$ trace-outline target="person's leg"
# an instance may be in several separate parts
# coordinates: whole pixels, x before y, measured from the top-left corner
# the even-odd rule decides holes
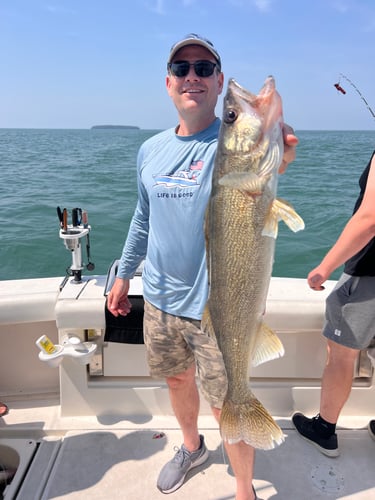
[[[225,448],[236,480],[236,500],[255,500],[255,496],[253,486],[252,486],[255,452],[254,448],[248,445],[245,442],[241,441],[239,443],[233,444],[224,443]]]
[[[293,415],[292,420],[298,432],[308,441],[316,447],[325,455],[331,457],[337,457],[339,453],[338,443],[336,431],[336,424],[342,409],[348,398],[351,392],[354,364],[359,352],[357,349],[352,349],[341,345],[328,339],[327,342],[327,360],[322,379],[320,409],[319,414],[313,418],[309,418],[298,412]]]
[[[241,441],[239,443],[233,444],[224,443],[225,448],[236,480],[236,500],[256,500],[255,491],[252,485],[255,454],[254,448],[248,445],[245,442]],[[220,421],[220,415],[221,411],[217,408],[212,408],[212,411],[219,424]]]
[[[193,334],[198,329],[194,321],[189,320],[168,314],[154,307],[146,301],[144,308],[144,339],[147,351],[147,356],[150,372],[153,377],[165,379],[168,386],[170,399],[173,410],[182,430],[184,444],[187,450],[193,451],[200,447],[200,439],[197,426],[200,403],[195,377],[196,367],[193,354],[184,337],[186,331],[192,330]]]
[[[171,405],[181,429],[183,437],[183,443],[171,460],[164,465],[158,477],[157,484],[158,489],[164,493],[171,493],[176,490],[182,485],[189,470],[202,464],[208,459],[209,454],[204,442],[204,437],[198,434],[198,417],[200,406],[199,395],[195,378],[196,366],[192,350],[186,341],[186,336],[193,336],[199,330],[199,322],[167,314],[145,302],[144,327],[144,338],[147,350],[147,355],[150,372],[155,378],[165,378],[168,386]]]
[[[351,393],[354,365],[360,350],[369,347],[375,334],[375,326],[373,314],[375,303],[375,295],[374,291],[375,277],[367,276],[351,276],[343,273],[335,287],[326,300],[326,322],[322,333],[327,339],[327,362],[323,374],[320,407],[320,416],[329,423],[336,424],[343,407]]]
[[[180,449],[178,449],[175,455],[162,469],[159,475],[157,483],[158,489],[164,493],[171,493],[176,490],[182,485],[189,470],[202,464],[208,459],[209,454],[204,442],[204,438],[198,432],[199,395],[195,380],[195,363],[189,369],[178,375],[166,378],[169,389],[170,399],[174,413],[180,426],[183,436],[183,443]]]
[[[324,454],[331,457],[339,456],[338,442],[336,432],[336,424],[343,407],[347,400],[351,391],[354,365],[360,349],[369,344],[374,334],[373,309],[375,305],[374,288],[374,279],[370,277],[363,277],[351,276],[343,273],[335,287],[326,300],[325,324],[323,330],[323,334],[327,339],[327,360],[322,377],[320,404],[320,411],[317,416],[311,419],[298,412],[293,415],[292,420],[298,432]]]
[[[320,415],[325,421],[336,424],[342,409],[348,398],[351,392],[354,366],[359,350],[349,348],[328,340],[327,343],[327,362],[323,373],[322,380],[320,407]]]
[[[196,451],[200,445],[200,438],[198,430],[198,419],[200,404],[198,391],[195,379],[195,363],[188,370],[176,376],[167,378],[166,380],[169,390],[170,401],[175,415],[182,431],[184,445],[189,452]]]

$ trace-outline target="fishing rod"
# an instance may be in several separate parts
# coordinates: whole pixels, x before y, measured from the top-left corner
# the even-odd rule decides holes
[[[340,83],[340,79],[341,77],[345,79],[355,90],[363,101],[370,112],[373,118],[375,118],[375,114],[374,112],[369,105],[365,98],[353,82],[345,75],[341,73],[340,74],[339,82],[334,84],[334,87],[339,91],[344,94],[346,94],[346,91],[341,87]]]

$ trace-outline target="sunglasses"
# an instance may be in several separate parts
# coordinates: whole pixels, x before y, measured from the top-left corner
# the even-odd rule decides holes
[[[200,60],[193,63],[189,63],[188,61],[180,61],[168,63],[168,69],[173,76],[178,77],[184,77],[188,75],[188,74],[192,65],[197,76],[205,78],[211,76],[213,73],[215,68],[219,64],[206,60]]]

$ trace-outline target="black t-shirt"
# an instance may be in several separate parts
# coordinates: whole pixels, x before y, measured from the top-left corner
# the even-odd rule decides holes
[[[344,268],[344,272],[353,276],[375,276],[375,237],[368,242],[368,244],[346,262]],[[375,153],[374,151],[368,164],[362,174],[359,180],[359,185],[361,190],[358,198],[355,204],[353,214],[357,211],[361,204],[364,196],[372,159]]]

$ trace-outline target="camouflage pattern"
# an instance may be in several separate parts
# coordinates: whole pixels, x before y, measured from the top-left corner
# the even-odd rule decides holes
[[[144,340],[147,350],[147,356],[150,373],[155,378],[173,377],[185,371],[195,362],[197,367],[197,374],[199,378],[201,392],[211,407],[221,408],[227,389],[227,377],[222,356],[215,339],[209,336],[200,329],[201,322],[193,319],[171,315],[162,311],[145,301],[144,316]]]

